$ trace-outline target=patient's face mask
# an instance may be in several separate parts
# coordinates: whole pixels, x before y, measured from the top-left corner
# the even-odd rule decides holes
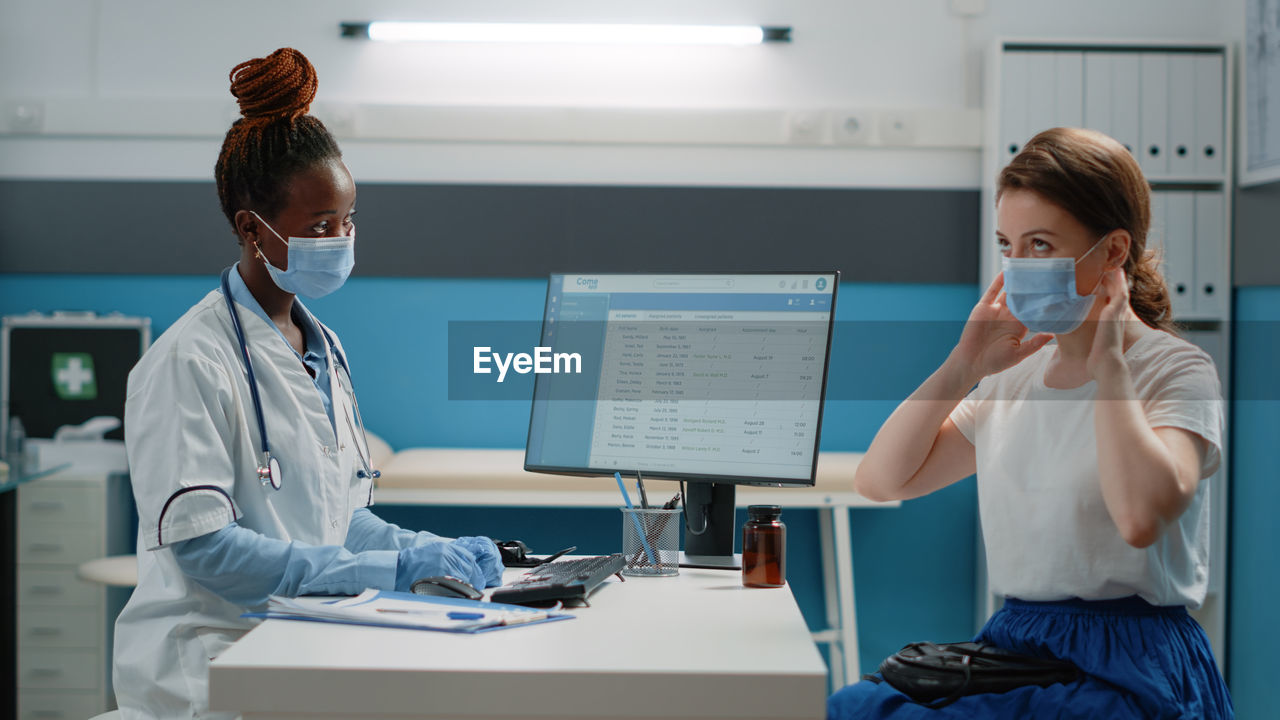
[[[1077,292],[1075,266],[1103,243],[1100,239],[1076,261],[1068,257],[1046,258],[1024,258],[1004,257],[1002,263],[1006,303],[1015,318],[1034,333],[1066,334],[1072,332],[1082,324],[1092,308],[1095,298],[1092,294],[1082,296]]]
[[[311,298],[319,298],[334,292],[344,284],[354,266],[354,234],[340,237],[316,237],[306,238],[292,237],[287,240],[281,236],[255,212],[249,211],[288,246],[288,270],[281,270],[273,266],[259,250],[259,254],[276,285],[286,292]]]

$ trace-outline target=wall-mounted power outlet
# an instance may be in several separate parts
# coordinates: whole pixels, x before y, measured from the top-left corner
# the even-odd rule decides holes
[[[866,145],[870,143],[874,128],[874,113],[867,111],[845,110],[838,110],[831,113],[831,123],[832,137],[835,143],[841,145],[857,146]]]
[[[915,120],[910,113],[899,111],[889,111],[880,113],[878,125],[878,134],[881,144],[892,146],[906,146],[914,144],[916,137],[916,125]]]
[[[787,114],[787,137],[790,144],[807,145],[814,145],[822,143],[825,137],[826,113],[819,111],[794,111]]]
[[[44,123],[44,103],[37,101],[13,101],[6,104],[4,114],[8,131],[15,133],[38,133],[42,131]]]

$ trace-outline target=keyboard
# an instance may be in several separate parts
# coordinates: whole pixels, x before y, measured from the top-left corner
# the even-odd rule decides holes
[[[542,604],[556,601],[585,603],[586,598],[602,583],[625,566],[624,555],[617,554],[556,561],[537,566],[508,585],[494,590],[490,597],[493,602],[513,604]]]

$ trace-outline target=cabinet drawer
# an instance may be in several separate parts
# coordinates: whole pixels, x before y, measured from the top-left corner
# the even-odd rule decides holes
[[[18,643],[20,647],[63,648],[105,648],[105,637],[101,630],[104,615],[95,607],[74,607],[50,608],[26,606],[19,606],[17,627]]]
[[[103,556],[105,551],[102,529],[63,525],[36,525],[25,523],[20,525],[19,532],[18,563],[78,565],[88,560]]]
[[[105,489],[101,484],[89,485],[68,485],[37,481],[19,489],[18,502],[18,521],[20,526],[26,524],[63,523],[100,525],[103,521],[103,509],[105,501]]]
[[[66,691],[55,692],[25,690],[19,693],[18,702],[18,720],[84,720],[106,711],[106,702],[102,698],[100,693],[89,691],[70,692]]]
[[[74,689],[95,690],[101,687],[105,678],[99,657],[101,651],[53,648],[33,648],[20,646],[18,654],[18,673],[17,684],[19,688]]]
[[[39,570],[24,568],[18,575],[18,604],[36,606],[88,606],[97,607],[103,595],[102,586],[79,579],[75,569],[69,568],[54,570]]]

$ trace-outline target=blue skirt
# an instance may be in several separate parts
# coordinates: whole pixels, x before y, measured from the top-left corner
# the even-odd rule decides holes
[[[878,718],[936,720],[951,718],[995,718],[1222,719],[1235,717],[1227,688],[1217,668],[1206,634],[1182,607],[1155,607],[1136,597],[1106,601],[1027,602],[1009,598],[974,639],[1024,654],[1069,660],[1082,671],[1082,678],[1068,685],[1027,686],[1004,693],[969,695],[939,709],[925,708],[884,682],[866,680],[843,688],[828,699],[829,720],[857,720]]]

